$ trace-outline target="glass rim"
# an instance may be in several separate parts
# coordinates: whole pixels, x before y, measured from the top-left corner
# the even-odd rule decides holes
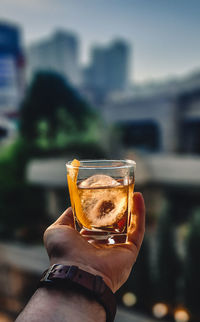
[[[108,164],[108,166],[95,165],[91,166],[92,165],[86,166],[82,165],[78,166],[75,166],[71,165],[72,160],[67,162],[66,165],[67,168],[74,169],[85,169],[90,170],[97,169],[117,169],[132,168],[132,166],[135,170],[136,166],[136,162],[134,160],[124,159],[113,160],[111,159],[108,160],[104,159],[96,159],[92,160],[78,160],[81,162],[86,164],[93,163],[108,163]],[[109,164],[113,163],[121,163],[121,165],[117,166],[118,165],[113,166],[109,165]]]

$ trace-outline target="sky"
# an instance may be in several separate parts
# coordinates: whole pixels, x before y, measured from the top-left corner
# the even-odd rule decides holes
[[[23,39],[26,46],[38,40],[51,35],[55,29],[62,29],[73,31],[78,37],[80,41],[80,59],[83,64],[87,64],[89,60],[89,54],[92,45],[99,44],[106,45],[115,38],[123,38],[129,42],[131,47],[131,79],[137,82],[141,82],[155,80],[177,76],[181,76],[193,71],[200,70],[200,41],[199,37],[200,25],[200,0],[0,0],[0,19],[19,24],[23,31]]]

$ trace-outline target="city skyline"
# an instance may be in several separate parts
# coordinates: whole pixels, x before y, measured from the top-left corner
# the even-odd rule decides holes
[[[40,70],[53,70],[61,74],[75,86],[80,84],[80,74],[79,57],[78,53],[79,49],[79,43],[77,38],[73,34],[61,30],[57,30],[51,35],[47,38],[31,45],[26,49],[27,75],[29,80],[31,79],[34,73]]]
[[[26,46],[47,36],[52,33],[55,29],[63,29],[71,31],[77,34],[81,42],[80,46],[81,62],[85,64],[89,62],[89,55],[92,45],[106,45],[115,38],[122,38],[129,42],[133,48],[132,66],[131,70],[133,79],[137,82],[141,82],[149,80],[172,76],[180,76],[192,71],[200,68],[200,44],[198,41],[198,30],[200,26],[199,16],[200,10],[200,3],[196,0],[178,0],[174,1],[170,0],[166,3],[159,0],[144,1],[134,0],[126,0],[126,6],[122,0],[111,0],[108,2],[104,0],[85,0],[81,2],[76,0],[60,1],[55,3],[53,0],[44,0],[41,4],[38,0],[26,2],[25,0],[1,0],[0,7],[0,19],[6,20],[10,22],[17,23],[22,27]]]
[[[119,91],[123,92],[129,90],[131,85],[129,72],[130,58],[130,51],[129,44],[123,40],[117,39],[109,44],[107,47],[101,46],[94,46],[91,51],[91,59],[89,63],[86,67],[81,64],[79,54],[79,40],[75,34],[61,30],[57,30],[52,35],[29,46],[26,51],[26,75],[29,82],[37,71],[47,71],[45,70],[55,71],[59,73],[69,82],[87,92],[105,95],[109,93]]]
[[[93,92],[104,93],[114,92],[118,91],[122,92],[126,92],[130,87],[129,67],[130,63],[130,51],[129,44],[121,40],[115,40],[106,47],[100,46],[93,47],[91,54],[91,58],[90,65],[82,69],[83,73],[83,87]]]

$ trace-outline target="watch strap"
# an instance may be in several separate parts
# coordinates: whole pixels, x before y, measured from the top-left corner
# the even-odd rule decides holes
[[[69,284],[78,285],[82,289],[88,292],[93,295],[98,302],[103,306],[106,312],[106,322],[113,322],[115,317],[116,311],[116,300],[114,295],[110,288],[106,284],[103,280],[101,276],[92,274],[88,272],[83,270],[76,266],[69,266],[58,264],[54,264],[48,269],[44,272],[40,281],[40,286],[49,285],[53,286],[54,285],[64,285]]]

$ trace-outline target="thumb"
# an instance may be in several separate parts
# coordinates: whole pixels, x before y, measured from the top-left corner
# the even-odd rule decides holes
[[[66,225],[71,227],[74,228],[74,221],[72,209],[70,206],[69,208],[65,210],[63,214],[52,224],[52,226],[57,225]]]
[[[131,218],[131,222],[128,234],[128,241],[134,244],[139,251],[140,246],[141,246],[144,235],[145,229],[145,206],[143,197],[141,193],[137,192],[133,194],[133,213]]]

